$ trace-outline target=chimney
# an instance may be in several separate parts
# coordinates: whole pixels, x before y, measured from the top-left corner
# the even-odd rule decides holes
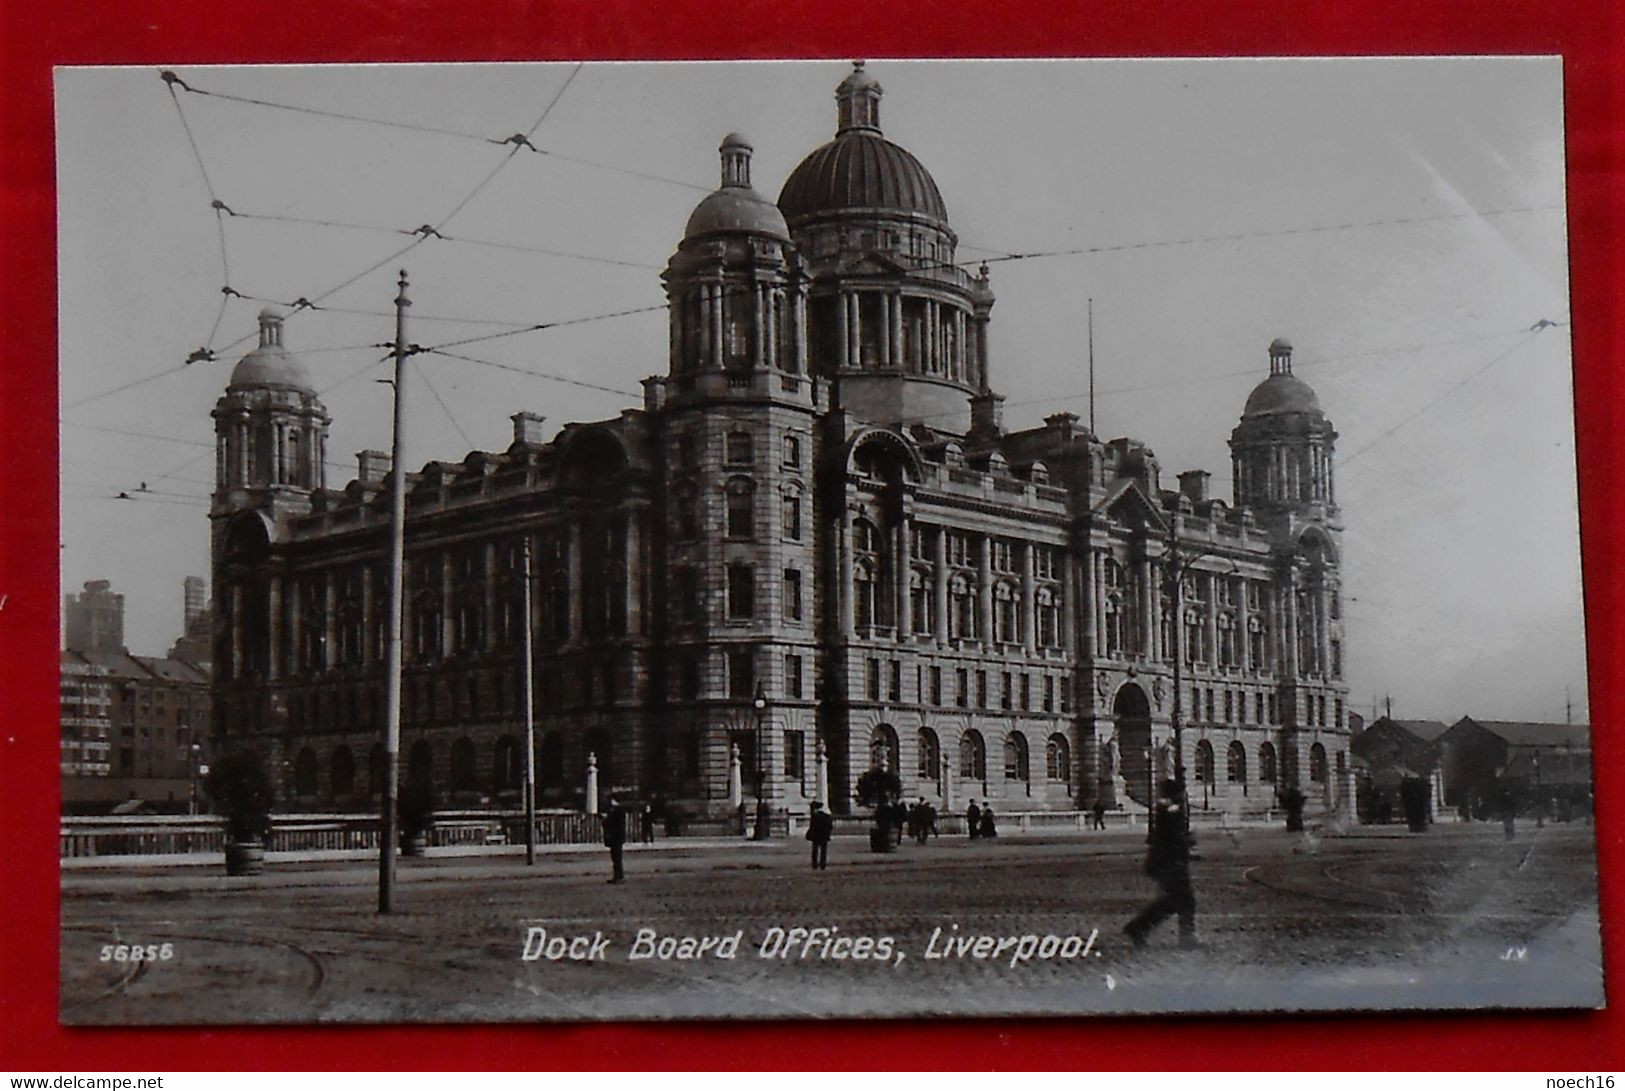
[[[642,381],[643,392],[644,410],[649,413],[656,413],[663,408],[665,401],[665,378],[658,376],[653,376]]]
[[[357,453],[357,480],[362,484],[381,484],[390,469],[391,459],[388,454],[374,450],[365,450]]]
[[[512,415],[514,444],[519,445],[540,446],[545,443],[542,433],[542,426],[546,418],[542,415],[530,412],[522,411]]]
[[[1005,399],[1002,395],[990,392],[984,392],[973,396],[970,400],[971,410],[971,436],[980,440],[997,438],[1003,434],[1002,423],[1002,404]]]
[[[1178,475],[1180,492],[1194,503],[1203,503],[1209,500],[1209,482],[1211,474],[1204,470],[1196,469],[1183,472]]]

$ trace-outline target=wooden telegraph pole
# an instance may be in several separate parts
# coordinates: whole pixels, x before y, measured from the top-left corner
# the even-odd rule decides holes
[[[523,631],[525,728],[526,732],[524,792],[526,865],[534,865],[536,845],[535,796],[534,666],[532,620],[532,592],[533,568],[531,535],[527,532],[523,541]]]

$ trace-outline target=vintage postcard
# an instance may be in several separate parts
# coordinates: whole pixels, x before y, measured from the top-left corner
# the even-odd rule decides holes
[[[1600,1007],[1603,995],[1575,469],[1560,60],[1549,57],[1198,61],[861,62],[58,69],[63,590],[60,1020],[78,1025],[656,1019]]]

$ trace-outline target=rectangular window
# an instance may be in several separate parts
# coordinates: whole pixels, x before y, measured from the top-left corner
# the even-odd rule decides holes
[[[787,779],[798,780],[804,775],[804,732],[797,730],[791,730],[784,733],[784,775]]]
[[[901,662],[893,659],[889,664],[889,670],[887,692],[888,700],[892,702],[901,702],[902,678]]]
[[[785,696],[792,698],[799,699],[803,697],[803,664],[801,655],[787,654],[784,659],[785,671]]]
[[[727,653],[728,675],[728,692],[731,699],[749,699],[755,695],[755,670],[753,653],[749,650],[734,650]]]
[[[957,707],[967,707],[969,702],[969,674],[967,669],[960,668],[956,670],[955,685],[955,703]]]
[[[1211,687],[1206,690],[1205,699],[1205,719],[1209,722],[1215,722],[1215,696],[1214,691]]]
[[[942,705],[942,672],[940,667],[933,665],[930,669],[930,704],[937,706]]]
[[[1014,685],[1012,672],[1002,672],[1001,687],[1001,708],[1008,710],[1013,707],[1013,699]]]
[[[792,488],[781,494],[781,528],[783,536],[788,540],[798,541],[802,538],[801,521],[801,495]]]
[[[1045,675],[1043,683],[1043,712],[1053,712],[1055,708],[1055,680],[1053,676]]]
[[[880,701],[881,684],[880,679],[881,665],[879,659],[868,659],[866,663],[866,685],[865,692],[868,699],[872,701]]]
[[[1333,678],[1342,678],[1342,648],[1341,641],[1337,639],[1330,640],[1331,672]]]
[[[1276,695],[1272,694],[1268,698],[1268,718],[1267,722],[1273,723],[1278,722],[1278,703]]]
[[[698,619],[700,612],[697,574],[694,568],[687,566],[681,566],[675,572],[679,621],[690,622]]]
[[[1233,704],[1234,696],[1231,691],[1226,690],[1224,696],[1224,720],[1227,724],[1233,722]]]
[[[782,462],[784,466],[790,468],[799,468],[801,464],[801,440],[796,434],[788,434],[784,437],[783,444]]]
[[[800,570],[788,569],[784,571],[784,617],[789,620],[801,620],[803,616],[802,583]]]
[[[731,564],[728,569],[728,617],[735,620],[748,619],[754,616],[754,567],[744,564]]]
[[[753,447],[751,434],[743,431],[728,432],[725,443],[725,454],[727,464],[731,466],[749,466],[753,460]]]
[[[1071,707],[1071,678],[1068,676],[1062,676],[1060,680],[1060,689],[1059,704],[1061,712],[1069,712]]]
[[[1344,704],[1342,699],[1338,698],[1335,702],[1335,717],[1332,726],[1337,727],[1343,726],[1344,720]]]
[[[1022,711],[1031,711],[1031,676],[1023,672],[1020,677],[1019,691],[1020,695],[1020,707]]]
[[[977,702],[978,707],[984,709],[988,708],[988,677],[986,671],[978,670],[976,674]]]
[[[685,700],[694,700],[700,696],[702,675],[698,657],[691,653],[682,657],[680,671],[680,697]]]

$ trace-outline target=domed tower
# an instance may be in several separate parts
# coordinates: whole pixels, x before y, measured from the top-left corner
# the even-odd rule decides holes
[[[752,187],[750,173],[752,146],[742,134],[731,133],[721,143],[721,186],[697,205],[687,223],[684,238],[662,274],[669,302],[671,395],[712,394],[753,385],[759,375],[777,370],[787,377],[781,388],[792,392],[805,385],[790,378],[805,375],[804,309],[800,271],[791,250],[789,229],[779,209]]]
[[[217,453],[214,510],[217,514],[249,507],[275,508],[288,504],[302,508],[312,490],[323,488],[325,448],[329,418],[316,394],[306,366],[283,346],[283,317],[268,309],[259,315],[259,345],[240,360],[212,414],[216,423]]]
[[[813,372],[837,380],[840,403],[857,417],[876,422],[927,421],[935,427],[964,433],[970,426],[970,398],[989,393],[986,326],[993,301],[985,270],[975,277],[955,265],[956,240],[938,185],[917,158],[882,135],[879,118],[882,86],[858,63],[837,89],[837,131],[834,139],[813,151],[790,173],[777,202],[811,276],[809,299]]]
[[[813,714],[815,566],[812,478],[816,414],[828,404],[824,390],[808,375],[804,276],[782,213],[750,185],[751,144],[732,133],[721,144],[721,185],[698,204],[663,275],[669,302],[671,374],[655,388],[658,440],[664,477],[660,498],[662,527],[655,579],[665,686],[669,797],[720,816],[729,807],[713,786],[729,783],[733,762],[747,787],[761,777],[761,797],[772,807],[786,806],[785,747]]]
[[[1269,345],[1270,375],[1249,394],[1240,422],[1231,435],[1235,505],[1248,507],[1262,515],[1292,512],[1304,515],[1332,515],[1336,509],[1332,455],[1336,434],[1311,387],[1292,373],[1292,345],[1279,337]]]

